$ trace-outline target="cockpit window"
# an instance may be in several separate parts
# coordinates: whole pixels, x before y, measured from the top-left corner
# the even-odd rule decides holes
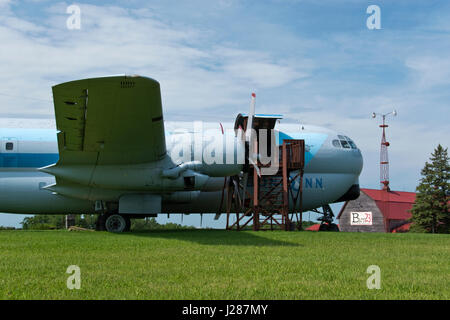
[[[332,143],[334,147],[341,148],[341,144],[340,144],[339,140],[333,140]]]
[[[353,149],[358,149],[356,145],[349,137],[341,135],[337,135],[338,139],[336,139],[332,140],[332,142],[333,146],[338,148]]]
[[[341,144],[342,144],[343,148],[345,148],[349,149],[350,147],[349,143],[345,140],[340,140]]]

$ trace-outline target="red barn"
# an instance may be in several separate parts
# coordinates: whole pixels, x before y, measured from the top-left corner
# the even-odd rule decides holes
[[[346,202],[342,208],[338,216],[340,228],[341,231],[358,232],[404,232],[409,230],[408,220],[412,217],[410,211],[415,201],[416,194],[412,192],[390,191],[371,189],[361,189],[361,193],[358,199]]]

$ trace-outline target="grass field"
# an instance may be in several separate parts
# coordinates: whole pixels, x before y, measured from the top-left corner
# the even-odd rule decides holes
[[[182,230],[118,234],[101,232],[35,231],[0,231],[0,299],[450,299],[450,235],[287,232],[280,231],[266,232],[235,232],[216,230]],[[81,269],[81,290],[69,290],[66,286],[67,277],[66,270],[69,265],[78,265]],[[381,289],[369,290],[365,283],[369,276],[366,272],[369,265],[378,265],[381,269]]]

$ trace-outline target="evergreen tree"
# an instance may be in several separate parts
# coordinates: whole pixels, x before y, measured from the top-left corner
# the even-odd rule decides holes
[[[424,167],[421,172],[422,176],[420,183],[416,189],[417,193],[416,197],[416,201],[411,211],[413,225],[411,231],[418,231],[436,233],[449,233],[450,225],[450,207],[449,205],[450,197],[449,193],[450,189],[450,168],[447,148],[445,149],[439,144],[430,157],[431,163],[426,162]]]

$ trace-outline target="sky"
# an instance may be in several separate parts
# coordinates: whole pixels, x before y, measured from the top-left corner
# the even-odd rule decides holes
[[[372,112],[387,113],[396,108],[399,116],[388,118],[388,132],[391,188],[395,190],[414,191],[420,179],[420,171],[437,145],[449,146],[450,64],[450,2],[402,0],[391,1],[327,0],[276,0],[256,1],[234,0],[205,0],[101,1],[66,2],[37,0],[0,0],[0,124],[39,127],[44,122],[52,126],[54,116],[51,89],[53,85],[70,80],[115,74],[139,74],[159,80],[161,87],[165,120],[194,120],[232,122],[237,114],[248,111],[251,91],[257,93],[257,113],[282,113],[286,122],[298,121],[326,127],[349,135],[363,152],[364,168],[360,178],[361,187],[379,188],[380,118],[371,119]],[[80,29],[69,29],[67,8],[74,4],[80,8]],[[371,4],[380,7],[380,28],[369,29],[366,22],[373,14],[366,11]],[[0,215],[0,225],[16,225],[24,216]],[[224,226],[224,218],[216,222],[205,216],[203,226]],[[188,223],[198,224],[199,218],[188,217]]]

